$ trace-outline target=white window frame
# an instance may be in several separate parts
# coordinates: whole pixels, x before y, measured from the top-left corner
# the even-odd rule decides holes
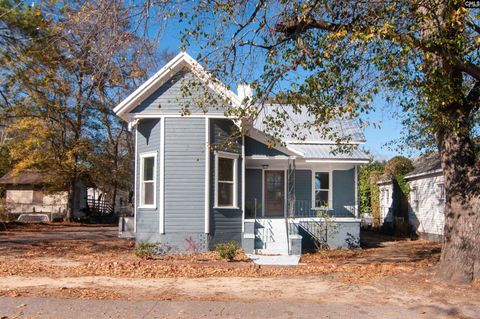
[[[156,208],[157,192],[157,152],[149,152],[145,153],[141,153],[139,157],[140,159],[140,173],[139,194],[139,208],[147,209],[148,208]],[[143,187],[144,179],[144,158],[154,157],[153,178],[153,186],[154,184],[153,192],[153,204],[143,204],[144,200],[142,191]]]
[[[239,154],[224,152],[216,151],[215,154],[215,194],[214,204],[215,202],[214,208],[225,209],[239,209],[238,204],[238,162]],[[219,158],[231,159],[234,161],[233,166],[233,201],[232,206],[220,206],[218,203],[218,187],[219,179],[218,181]]]
[[[333,198],[332,200],[333,192],[333,186],[332,171],[318,170],[312,170],[312,208],[317,210],[327,208],[325,209],[332,210],[333,208]],[[327,173],[329,177],[329,189],[319,189],[317,190],[328,191],[328,203],[327,207],[317,207],[316,204],[316,191],[317,191],[315,183],[316,173]]]

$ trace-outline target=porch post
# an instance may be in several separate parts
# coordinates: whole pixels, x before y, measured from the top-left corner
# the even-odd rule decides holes
[[[358,219],[360,215],[359,216],[358,194],[358,165],[355,164],[354,167],[354,171],[355,177],[354,175],[355,191],[355,201],[354,205],[355,209],[355,214]]]
[[[242,194],[241,198],[242,202],[241,204],[242,214],[242,232],[244,232],[245,222],[245,194],[246,186],[245,184],[246,180],[245,176],[246,170],[245,147],[245,137],[243,134],[242,136],[241,156],[242,162],[241,176],[242,180]]]

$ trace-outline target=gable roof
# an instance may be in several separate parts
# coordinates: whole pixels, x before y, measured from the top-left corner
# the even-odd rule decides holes
[[[268,136],[267,128],[264,122],[269,114],[274,116],[277,110],[286,112],[289,120],[280,132],[287,147],[279,146],[274,147],[289,155],[315,159],[359,160],[364,161],[370,159],[366,153],[358,149],[341,153],[335,151],[335,142],[324,137],[321,131],[302,127],[303,123],[314,121],[314,116],[308,113],[306,109],[302,112],[298,113],[293,112],[293,108],[289,105],[273,104],[266,104],[254,122],[249,134],[261,142]],[[198,62],[185,52],[181,52],[114,108],[114,112],[124,120],[129,121],[134,116],[130,113],[176,75],[186,69],[196,76],[212,90],[232,102],[234,106],[240,107],[242,103],[239,97],[204,69]],[[341,139],[345,139],[350,144],[360,144],[366,141],[358,122],[352,119],[335,119],[321,129],[329,130],[329,133]]]
[[[281,129],[281,133],[285,141],[293,143],[297,142],[314,143],[334,143],[334,141],[325,138],[321,132],[315,129],[302,127],[302,123],[311,123],[316,119],[313,115],[308,113],[306,109],[299,113],[295,113],[290,105],[274,104],[265,104],[254,123],[254,127],[259,130],[265,132],[267,128],[264,122],[268,116],[274,116],[279,112],[287,114],[287,122]],[[350,119],[336,119],[329,122],[324,128],[330,131],[329,135],[334,133],[336,137],[347,140],[351,143],[364,143],[365,139],[364,135],[357,121]],[[304,142],[298,138],[305,138]]]
[[[413,160],[414,170],[409,173],[405,176],[406,179],[410,179],[421,176],[433,174],[437,174],[442,172],[441,167],[440,155],[436,152],[424,155]]]
[[[188,69],[194,74],[210,88],[216,92],[221,96],[229,99],[235,105],[240,105],[240,101],[236,94],[231,91],[227,87],[217,80],[201,66],[198,62],[185,52],[181,52],[176,56],[132,93],[114,108],[114,112],[124,120],[128,120],[129,116],[128,113],[150,96],[153,92],[159,88],[179,72],[184,69]]]
[[[17,173],[12,170],[4,175],[4,176],[0,178],[0,184],[21,185],[36,185],[45,183],[45,177],[42,171],[31,170],[27,169],[28,170],[23,170]]]

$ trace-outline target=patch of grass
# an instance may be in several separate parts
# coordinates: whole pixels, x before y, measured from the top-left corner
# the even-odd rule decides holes
[[[215,246],[215,250],[220,257],[229,261],[233,260],[235,257],[239,248],[239,246],[237,242],[233,240],[225,243],[223,243],[218,244]]]
[[[139,242],[135,247],[135,255],[138,257],[142,258],[149,259],[153,257],[154,250],[157,246],[158,245],[157,243]]]

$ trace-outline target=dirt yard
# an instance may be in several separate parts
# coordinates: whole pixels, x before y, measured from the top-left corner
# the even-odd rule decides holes
[[[11,297],[40,297],[97,300],[130,300],[143,301],[152,300],[240,302],[254,302],[261,301],[317,304],[331,302],[348,304],[355,300],[367,306],[387,305],[405,307],[426,318],[480,318],[480,285],[453,286],[436,281],[433,275],[441,245],[421,240],[415,241],[402,240],[371,233],[363,233],[362,240],[366,246],[360,250],[332,250],[302,256],[299,267],[257,267],[241,255],[236,262],[226,262],[218,259],[215,253],[192,254],[158,259],[142,259],[134,255],[134,242],[127,240],[117,239],[116,227],[74,225],[14,225],[0,232],[0,296]]]

